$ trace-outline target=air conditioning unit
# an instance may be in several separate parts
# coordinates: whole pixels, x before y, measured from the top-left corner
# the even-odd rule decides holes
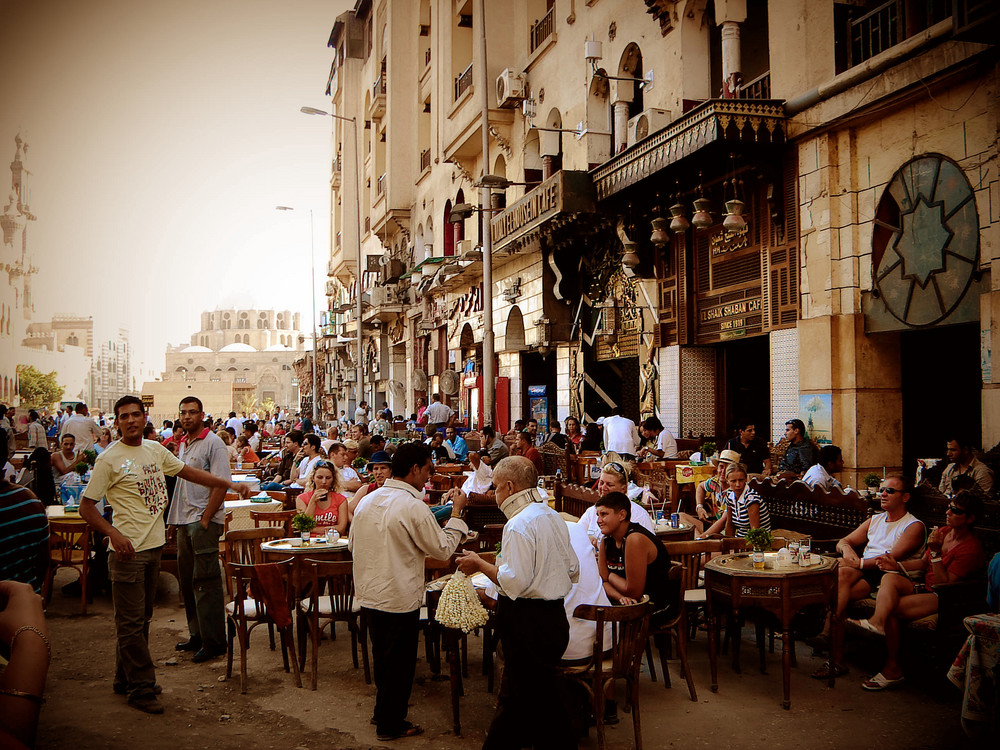
[[[627,146],[631,146],[668,125],[671,118],[670,112],[666,110],[651,108],[628,120],[627,131]]]
[[[524,77],[510,68],[505,68],[498,77],[496,81],[496,89],[498,106],[501,108],[511,108],[515,106],[524,99]]]
[[[387,289],[384,287],[376,287],[371,290],[370,295],[372,305],[376,307],[388,304],[388,300]]]
[[[474,249],[474,241],[469,239],[457,241],[455,248],[455,256],[461,256]]]

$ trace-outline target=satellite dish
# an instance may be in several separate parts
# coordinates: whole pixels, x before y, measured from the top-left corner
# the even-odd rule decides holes
[[[443,392],[448,395],[453,395],[459,392],[460,378],[458,373],[450,369],[444,371],[440,377],[440,387]]]
[[[391,380],[389,383],[389,388],[390,392],[396,400],[402,400],[405,396],[405,386],[402,382],[395,380]]]
[[[414,390],[419,391],[426,391],[427,387],[427,375],[425,371],[417,368],[413,373],[412,380]]]

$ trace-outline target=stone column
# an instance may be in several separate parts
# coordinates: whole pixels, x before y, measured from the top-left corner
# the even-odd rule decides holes
[[[616,154],[624,150],[627,145],[627,126],[629,117],[629,101],[621,100],[613,102],[614,120],[614,150]]]
[[[722,98],[726,99],[733,98],[738,98],[740,86],[742,85],[740,41],[740,23],[733,21],[724,21],[722,25],[721,33],[723,85]]]

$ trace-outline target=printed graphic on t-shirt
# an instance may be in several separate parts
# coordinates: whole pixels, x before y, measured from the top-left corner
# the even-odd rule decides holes
[[[168,498],[167,489],[163,473],[159,465],[154,463],[141,465],[137,485],[137,490],[147,509],[150,516],[156,516],[165,508]]]

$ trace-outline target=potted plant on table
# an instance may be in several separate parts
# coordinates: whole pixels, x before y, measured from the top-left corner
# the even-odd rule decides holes
[[[773,536],[769,530],[761,528],[751,528],[747,533],[745,537],[746,541],[751,545],[753,551],[752,554],[753,565],[755,569],[764,569],[764,553],[771,550],[773,546]]]
[[[310,533],[317,524],[315,518],[304,513],[296,513],[293,517],[291,522],[294,529],[300,533],[303,544],[309,544]]]

